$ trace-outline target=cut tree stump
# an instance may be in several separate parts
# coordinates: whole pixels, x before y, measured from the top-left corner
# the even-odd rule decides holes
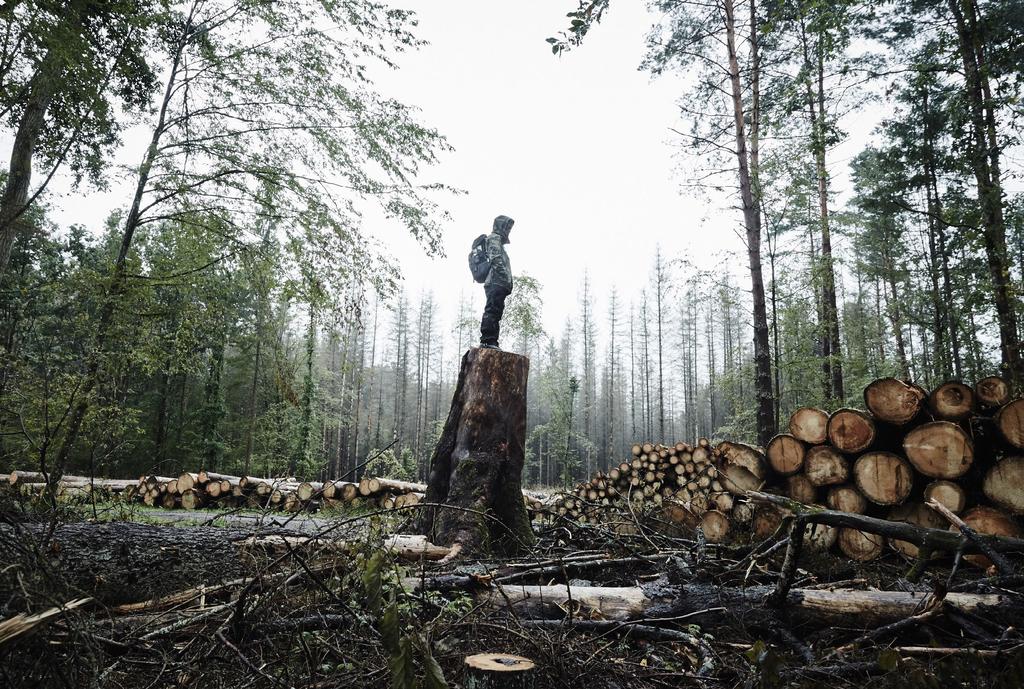
[[[499,653],[482,653],[465,657],[465,672],[463,686],[467,689],[535,689],[535,662],[524,657]]]
[[[425,503],[442,504],[452,507],[427,507],[423,510],[421,532],[428,534],[431,541],[440,545],[457,546],[464,552],[493,551],[509,554],[520,553],[535,541],[522,496],[521,479],[525,458],[526,402],[529,361],[526,357],[498,350],[472,348],[463,357],[458,381],[447,420],[431,459]]]

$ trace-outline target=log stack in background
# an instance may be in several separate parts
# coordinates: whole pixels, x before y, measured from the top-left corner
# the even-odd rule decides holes
[[[978,532],[1011,536],[1023,534],[1015,517],[1024,514],[1024,399],[1010,399],[1010,388],[1002,378],[987,377],[972,387],[957,381],[946,382],[929,393],[913,383],[887,378],[872,381],[863,391],[866,410],[843,408],[831,413],[812,408],[799,408],[790,417],[789,432],[776,435],[763,450],[730,441],[714,445],[702,438],[694,447],[682,442],[671,447],[646,443],[633,446],[632,460],[583,483],[548,506],[554,513],[586,521],[608,521],[627,507],[656,507],[666,520],[690,527],[702,526],[709,541],[721,540],[746,525],[760,538],[772,535],[783,516],[773,505],[752,506],[739,498],[750,489],[783,495],[802,503],[936,528],[947,528],[948,524],[924,503],[932,498],[950,509]],[[853,530],[818,526],[809,534],[811,543],[824,549],[836,544],[845,555],[860,562],[876,559],[888,546],[912,558],[918,552],[913,545]]]
[[[85,501],[94,498],[100,501],[115,499],[132,500],[136,493],[137,481],[116,479],[93,479],[83,476],[65,475],[56,483],[56,496],[59,500],[71,503]],[[46,477],[40,472],[15,470],[9,475],[7,482],[9,489],[30,500],[40,500],[44,498],[46,486]]]
[[[233,476],[201,471],[196,473],[186,472],[175,478],[156,476],[144,476],[137,480],[137,497],[143,504],[167,508],[197,509],[203,507],[273,509],[290,512],[314,511],[323,506],[332,507],[343,505],[373,507],[390,509],[417,504],[423,497],[426,485],[390,479],[366,477],[358,482],[340,481],[310,482],[289,478],[261,478],[246,476]]]
[[[631,459],[578,485],[572,490],[558,495],[543,507],[548,513],[585,522],[616,524],[619,528],[630,528],[630,522],[622,519],[624,513],[657,511],[657,518],[668,527],[693,528],[700,525],[709,541],[718,542],[727,539],[734,522],[735,495],[742,493],[748,483],[738,472],[748,473],[745,462],[748,457],[758,467],[764,462],[752,448],[732,443],[723,443],[717,446],[702,438],[694,446],[681,442],[671,446],[641,442],[633,446]],[[743,457],[745,461],[725,470],[736,473],[732,481],[718,468],[727,464],[727,456]],[[762,470],[751,466],[755,472],[763,474]]]
[[[64,502],[74,503],[95,499],[101,501],[118,499],[127,502],[136,501],[149,506],[167,509],[232,508],[244,507],[295,512],[343,505],[390,509],[417,504],[423,497],[425,485],[390,479],[367,477],[358,482],[339,481],[307,482],[291,478],[263,478],[228,475],[205,471],[183,473],[176,477],[149,475],[134,479],[91,479],[87,477],[66,475],[57,480],[57,498]],[[18,471],[10,473],[7,484],[14,492],[33,501],[44,497],[46,479],[40,472]]]

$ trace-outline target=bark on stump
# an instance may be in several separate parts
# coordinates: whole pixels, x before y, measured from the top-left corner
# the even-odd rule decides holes
[[[521,491],[521,477],[525,459],[526,397],[529,363],[526,357],[497,350],[472,348],[464,356],[449,415],[431,460],[426,502],[450,505],[455,509],[425,508],[420,529],[436,544],[461,546],[464,552],[494,550],[506,554],[515,554],[535,541]]]
[[[535,679],[536,675],[534,662],[524,657],[497,653],[483,653],[465,657],[465,673],[463,685],[466,689],[532,689],[536,686]]]

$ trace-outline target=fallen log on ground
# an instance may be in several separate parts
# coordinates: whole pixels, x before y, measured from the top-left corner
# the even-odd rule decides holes
[[[351,541],[341,539],[337,537],[299,536],[278,534],[258,535],[237,543],[238,547],[244,550],[261,549],[280,552],[298,548],[321,549],[333,551],[342,551],[352,548],[355,544]],[[422,558],[429,560],[440,560],[449,555],[451,548],[434,545],[421,535],[396,535],[384,539],[380,547],[382,551],[391,553],[406,560],[417,561]]]
[[[755,620],[776,614],[765,607],[766,598],[775,588],[770,586],[723,587],[699,583],[671,586],[660,583],[629,587],[572,586],[560,585],[497,585],[485,577],[448,575],[436,578],[408,578],[402,583],[409,591],[459,589],[473,592],[477,602],[495,608],[509,607],[516,616],[525,619],[562,619],[571,611],[573,618],[621,621],[686,617],[686,621],[709,628],[735,624],[737,619]],[[798,623],[817,627],[835,625],[861,628],[895,621],[920,613],[938,600],[930,592],[794,588],[789,591],[785,603],[785,614]],[[985,615],[993,621],[1010,620],[1024,612],[1024,605],[1018,597],[1001,593],[985,594],[947,593],[944,600],[961,611]]]
[[[77,587],[108,603],[119,603],[151,598],[205,583],[216,583],[248,573],[253,565],[293,548],[314,549],[338,552],[351,548],[358,542],[349,531],[338,531],[326,536],[314,536],[284,529],[269,529],[264,532],[208,526],[183,528],[126,522],[92,523],[83,522],[58,525],[46,548],[39,548],[36,539],[46,532],[47,524],[35,524],[18,527],[0,525],[0,550],[34,552],[40,566],[52,566]],[[429,543],[424,536],[394,536],[384,540],[382,547],[407,560],[442,559],[449,550]]]

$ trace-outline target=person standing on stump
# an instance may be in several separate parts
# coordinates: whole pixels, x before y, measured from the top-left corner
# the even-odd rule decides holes
[[[489,268],[484,284],[486,303],[481,323],[481,334],[480,347],[494,349],[499,349],[500,322],[504,311],[506,298],[512,293],[513,281],[509,258],[504,246],[510,243],[509,235],[514,223],[514,219],[500,214],[494,221],[492,232],[485,237],[484,248]]]

